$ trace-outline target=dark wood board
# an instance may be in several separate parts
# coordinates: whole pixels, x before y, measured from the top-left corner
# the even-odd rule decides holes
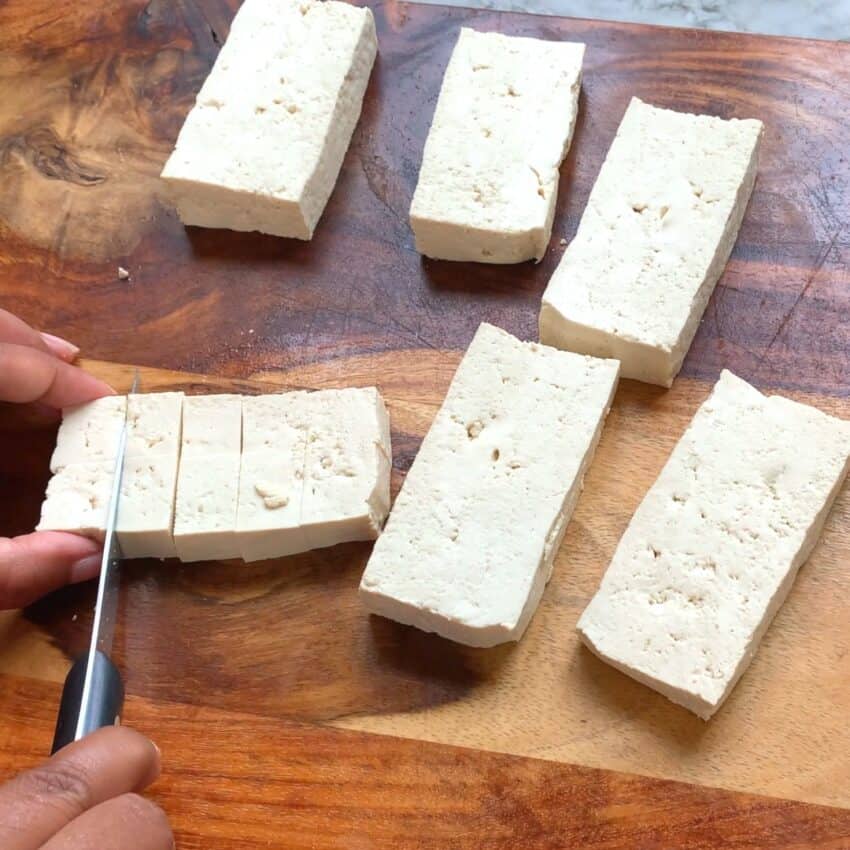
[[[850,808],[850,691],[850,586],[846,579],[850,496],[842,493],[822,539],[752,667],[723,711],[708,726],[580,651],[572,630],[635,506],[722,367],[849,418],[850,170],[845,153],[850,130],[850,48],[846,45],[397,4],[375,4],[381,54],[337,189],[312,243],[183,228],[161,198],[157,174],[233,15],[231,2],[30,2],[10,0],[0,12],[0,304],[83,345],[91,369],[126,389],[129,370],[104,361],[142,364],[144,386],[260,390],[378,383],[391,406],[397,488],[476,324],[485,319],[534,338],[539,295],[577,221],[608,144],[632,93],[663,106],[763,119],[767,127],[759,180],[732,259],[706,313],[681,378],[669,392],[624,381],[542,606],[520,647],[476,652],[364,615],[354,592],[370,547],[360,543],[250,567],[234,563],[193,566],[140,562],[128,568],[121,645],[131,698],[129,718],[164,743],[169,768],[159,795],[180,829],[181,846],[233,850],[311,846],[850,847],[850,825],[844,812],[747,796],[747,791]],[[442,72],[460,25],[588,43],[577,136],[564,167],[552,245],[543,263],[506,268],[424,262],[414,253],[406,213]],[[74,588],[0,624],[0,771],[7,773],[45,750],[55,688],[86,636],[92,588]],[[36,518],[53,432],[4,434],[0,460],[0,534],[29,530]],[[279,787],[294,766],[317,777],[290,796]],[[202,722],[216,729],[201,757],[194,747]],[[363,735],[363,729],[432,740],[432,744]],[[634,772],[688,781],[688,786],[635,777]],[[37,720],[25,735],[16,720],[24,711]],[[117,280],[117,265],[131,269],[131,282]],[[205,372],[216,378],[169,373],[165,369]]]

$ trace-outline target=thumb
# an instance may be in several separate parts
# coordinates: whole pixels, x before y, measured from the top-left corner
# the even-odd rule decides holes
[[[67,584],[77,583],[94,577],[99,573],[101,558],[101,544],[84,537],[66,532],[43,531],[14,538],[0,538],[0,609],[24,607],[46,594]]]

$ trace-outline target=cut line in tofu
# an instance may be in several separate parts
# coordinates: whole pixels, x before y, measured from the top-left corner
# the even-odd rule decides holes
[[[127,440],[116,530],[122,553],[125,558],[171,558],[177,555],[172,535],[181,435],[184,394],[180,392],[132,394],[127,397]]]
[[[388,511],[391,456],[389,421],[383,401],[376,388],[297,392],[245,398],[243,413],[244,444],[240,474],[237,534],[242,558],[247,561],[283,556],[348,541],[373,539],[379,535]]]
[[[756,120],[728,120],[661,109],[632,98],[594,186],[577,231],[544,292],[539,321],[541,342],[563,349],[621,360],[621,376],[669,387],[681,367],[709,299],[732,251],[755,180],[762,123]]]
[[[161,175],[184,224],[264,233],[310,240],[335,183],[358,118],[377,48],[374,20],[370,10],[331,0],[245,0],[232,23],[230,33],[187,118]]]
[[[577,112],[584,44],[508,36],[462,28],[444,77],[410,211],[417,251],[432,258],[504,264],[542,258],[548,245],[557,197],[560,166],[569,149]]]
[[[580,492],[617,385],[619,363],[560,351],[533,343],[521,342],[499,328],[481,324],[454,377],[445,400],[421,446],[382,533],[376,543],[360,585],[360,596],[369,611],[466,644],[484,647],[520,639],[535,610],[551,574],[554,559]]]
[[[817,541],[832,504],[848,472],[850,453],[850,424],[811,407],[777,396],[766,396],[725,370],[710,396],[699,410],[632,518],[596,593],[576,626],[583,642],[605,661],[707,720],[724,702],[751,661],[768,626],[790,590],[797,573]]]
[[[174,544],[178,557],[185,562],[238,558],[240,553],[236,537],[236,527],[242,439],[242,396],[232,394],[216,394],[205,396],[188,396],[184,402],[184,417],[173,534]]]

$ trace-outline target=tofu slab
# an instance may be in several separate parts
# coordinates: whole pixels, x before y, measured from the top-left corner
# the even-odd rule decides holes
[[[621,360],[621,376],[669,387],[682,364],[707,303],[731,252],[755,181],[762,124],[756,120],[727,120],[657,108],[632,98],[591,193],[576,235],[566,250],[544,293],[540,316],[540,341],[563,349]]]
[[[183,409],[182,449],[179,467],[173,534],[174,546],[181,561],[220,560],[240,557],[236,536],[236,527],[242,436],[242,396],[230,394],[217,394],[205,396],[190,396],[185,399]]]
[[[797,572],[815,545],[830,508],[847,473],[850,454],[850,424],[805,405],[777,396],[766,396],[725,370],[707,401],[701,406],[624,533],[598,591],[577,623],[582,642],[607,662],[707,720],[718,710],[751,661],[765,631],[790,590]]]
[[[434,258],[492,263],[514,263],[543,257],[549,241],[557,196],[560,166],[570,146],[577,111],[584,44],[482,33],[463,27],[447,68],[424,152],[424,156],[410,212],[418,252]]]
[[[243,412],[244,443],[240,475],[237,532],[241,555],[247,561],[283,556],[352,540],[374,539],[380,533],[389,507],[390,460],[391,456],[388,416],[383,401],[375,388],[290,393],[245,398]]]
[[[462,361],[442,405],[407,476],[385,528],[376,543],[360,585],[360,595],[369,611],[466,644],[485,647],[520,638],[537,607],[598,441],[617,384],[619,363],[565,352],[519,340],[491,325],[482,323]]]
[[[177,556],[172,536],[172,530],[180,448],[184,394],[180,392],[147,393],[127,396],[127,442],[116,531],[123,555],[127,558],[155,557],[168,558]]]
[[[378,47],[371,10],[331,0],[245,0],[233,21],[230,33],[185,122],[161,175],[184,224],[266,233],[309,240],[329,198],[360,114],[362,100]]]

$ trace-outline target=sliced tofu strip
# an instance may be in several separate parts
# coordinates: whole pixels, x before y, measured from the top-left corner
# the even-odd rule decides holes
[[[378,47],[372,11],[332,0],[245,0],[233,21],[230,33],[185,122],[162,175],[183,223],[310,240],[333,188],[360,113],[362,100]]]
[[[301,518],[309,549],[321,548],[348,541],[374,539],[378,537],[389,510],[391,461],[389,419],[383,400],[375,388],[319,391],[302,398],[308,425],[308,436]]]
[[[123,555],[127,558],[153,557],[162,558],[175,557],[177,553],[172,538],[172,528],[180,451],[183,392],[148,393],[127,396],[127,442],[116,531]]]
[[[495,263],[515,263],[543,256],[549,241],[557,197],[560,165],[569,149],[577,112],[584,44],[482,33],[463,27],[447,68],[424,152],[424,156],[410,212],[418,252],[434,258]]]
[[[78,533],[102,540],[106,530],[107,516],[119,440],[126,416],[127,396],[110,396],[64,410],[50,466],[53,476],[48,485],[37,530],[54,530]]]
[[[236,527],[242,436],[242,396],[229,394],[185,397],[183,412],[183,427],[173,532],[174,547],[181,561],[220,560],[240,557],[240,552],[236,540]]]
[[[725,370],[707,401],[702,405],[633,517],[616,550],[599,589],[578,622],[578,631],[585,644],[607,662],[707,720],[718,710],[751,661],[770,622],[788,594],[797,572],[815,545],[830,508],[847,473],[850,454],[850,424],[805,405],[775,396],[766,396]]]
[[[657,108],[632,98],[591,193],[576,235],[566,250],[544,293],[540,316],[540,341],[563,349],[621,360],[621,376],[669,387],[682,364],[707,303],[731,253],[755,181],[762,124],[756,120],[726,120]]]
[[[284,393],[244,399],[244,444],[240,476],[237,532],[241,554],[246,561],[282,556],[353,540],[373,539],[381,531],[389,506],[390,440],[386,409],[376,388]]]
[[[618,381],[618,362],[562,352],[533,343],[523,343],[498,328],[482,323],[462,361],[442,405],[405,480],[383,534],[378,539],[361,582],[360,595],[369,611],[472,646],[489,646],[520,638],[537,607],[598,441]]]

